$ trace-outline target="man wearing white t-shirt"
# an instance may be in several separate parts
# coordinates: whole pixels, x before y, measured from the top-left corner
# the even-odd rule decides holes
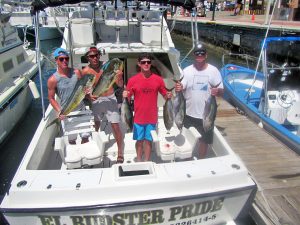
[[[203,116],[205,103],[208,99],[210,95],[215,96],[222,96],[224,92],[221,74],[217,68],[207,63],[207,52],[203,45],[198,45],[194,51],[194,63],[184,69],[182,74],[183,78],[181,82],[177,82],[175,88],[176,91],[183,91],[184,96],[186,101],[186,115],[184,119],[184,125],[187,129],[192,126],[196,128],[202,136],[200,140],[200,144],[199,153],[200,158],[205,158],[207,153],[208,144],[212,144],[213,138],[213,130],[210,132],[204,132],[203,127]]]

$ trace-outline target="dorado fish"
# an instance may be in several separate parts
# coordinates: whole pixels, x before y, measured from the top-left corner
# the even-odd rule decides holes
[[[165,127],[167,130],[168,131],[173,127],[174,121],[174,111],[173,102],[172,98],[168,98],[165,102],[164,106],[163,107],[163,118]],[[171,89],[167,89],[168,91],[172,91],[173,89],[173,88]]]
[[[86,94],[87,93],[85,93],[87,89],[92,89],[95,79],[95,76],[91,74],[86,74],[88,75],[84,75],[81,79],[80,78],[77,82],[71,94],[66,102],[67,103],[63,105],[60,114],[64,115],[68,115],[71,112],[77,108],[84,98]],[[58,122],[60,120],[57,118],[47,125],[47,127],[51,126],[53,124]]]
[[[184,117],[185,117],[186,107],[186,102],[182,91],[178,92],[176,92],[176,95],[174,101],[174,105],[175,123],[176,125],[179,130],[182,130]],[[179,79],[181,80],[174,80],[174,82],[182,82],[180,81],[184,78]]]
[[[126,124],[127,128],[127,132],[131,132],[133,129],[133,113],[130,106],[128,99],[129,98],[124,98],[121,107],[121,118],[122,122]]]
[[[203,128],[205,132],[207,132],[211,131],[214,127],[214,122],[216,117],[217,111],[217,106],[216,97],[211,95],[210,95],[208,99],[205,103],[203,118]],[[213,88],[217,88],[221,83],[221,82],[215,86],[209,85]]]
[[[102,67],[103,72],[99,80],[94,89],[92,94],[98,97],[100,96],[111,88],[116,81],[117,76],[116,75],[117,70],[123,70],[123,62],[119,59],[117,57],[106,62]]]

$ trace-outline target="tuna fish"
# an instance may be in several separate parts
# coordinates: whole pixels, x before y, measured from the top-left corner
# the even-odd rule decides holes
[[[206,102],[205,101],[205,105],[203,117],[203,128],[205,132],[209,132],[209,131],[213,130],[214,126],[214,122],[216,117],[217,111],[217,104],[215,96],[210,95]],[[220,84],[221,82],[215,86],[209,85],[213,88],[217,88]]]
[[[122,122],[126,124],[127,130],[127,132],[131,132],[133,129],[133,113],[129,103],[128,98],[124,98],[121,107],[121,116]]]
[[[168,98],[165,103],[163,107],[163,116],[165,128],[166,128],[168,132],[173,126],[174,122],[174,111],[173,102],[172,98]],[[173,89],[173,88],[171,89],[167,89],[168,91],[172,91]]]
[[[103,72],[100,78],[93,91],[93,95],[98,97],[100,96],[111,88],[116,81],[117,76],[116,75],[117,70],[123,70],[123,62],[119,59],[117,57],[106,62],[102,67]]]
[[[184,96],[182,91],[178,92],[176,92],[176,95],[174,101],[174,105],[175,123],[176,125],[179,130],[182,130],[184,117],[185,117],[186,103]],[[181,80],[174,80],[174,82],[180,82],[183,78],[179,79]]]
[[[95,79],[95,76],[90,74],[87,74],[77,81],[77,82],[70,96],[66,102],[67,103],[63,105],[60,114],[64,115],[68,115],[71,112],[77,108],[84,98],[86,94],[86,90],[88,89],[92,89]],[[47,127],[51,126],[52,124],[60,122],[59,121],[59,119],[57,118],[47,125]]]

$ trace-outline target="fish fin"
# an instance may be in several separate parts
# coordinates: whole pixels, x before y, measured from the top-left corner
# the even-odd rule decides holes
[[[59,123],[59,119],[57,118],[55,119],[46,126],[46,129],[56,123],[57,125]]]

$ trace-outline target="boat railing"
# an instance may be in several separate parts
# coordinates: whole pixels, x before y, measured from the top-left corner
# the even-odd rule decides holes
[[[239,65],[246,67],[249,69],[255,70],[256,67],[259,59],[258,57],[252,56],[247,54],[231,53],[226,53],[228,54],[223,54],[222,59],[222,64],[223,68],[226,64],[228,64],[232,63],[232,61],[236,62],[237,60]],[[267,65],[268,69],[278,69],[282,68],[280,66],[276,64],[271,62],[267,62]],[[258,71],[262,72],[262,62],[259,62],[260,67],[259,65]],[[238,63],[233,63],[236,64]]]

